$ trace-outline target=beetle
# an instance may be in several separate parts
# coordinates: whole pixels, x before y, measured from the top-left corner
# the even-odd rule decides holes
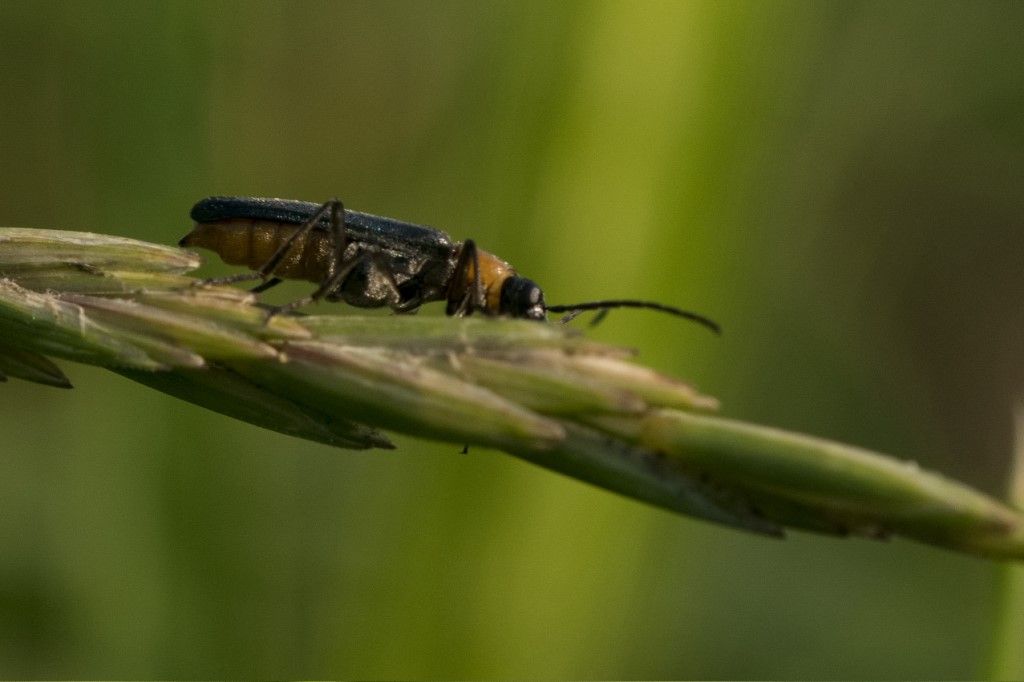
[[[426,303],[445,300],[447,315],[467,315],[475,312],[544,321],[548,312],[566,312],[568,319],[588,310],[606,311],[624,307],[652,309],[690,319],[719,333],[719,325],[702,315],[654,302],[634,300],[606,300],[567,305],[547,305],[542,290],[534,281],[518,275],[512,266],[495,255],[478,248],[473,240],[455,241],[447,234],[434,228],[346,209],[340,200],[334,198],[322,204],[277,198],[205,197],[190,210],[195,228],[178,242],[180,246],[207,248],[217,253],[226,263],[247,266],[253,271],[204,281],[219,284],[261,279],[254,292],[264,291],[286,279],[303,279],[319,284],[310,295],[271,310],[274,315],[317,300],[342,301],[357,307],[388,307],[399,313],[413,312]]]

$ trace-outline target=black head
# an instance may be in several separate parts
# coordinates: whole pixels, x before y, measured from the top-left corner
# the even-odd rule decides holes
[[[507,278],[501,288],[499,313],[513,317],[544,321],[546,317],[546,306],[543,293],[539,286],[531,280],[520,276],[512,276]]]

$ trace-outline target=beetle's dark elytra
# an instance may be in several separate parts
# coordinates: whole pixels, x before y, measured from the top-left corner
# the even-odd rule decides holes
[[[198,223],[208,223],[234,219],[242,219],[300,225],[312,218],[324,204],[303,201],[271,198],[221,197],[208,197],[197,202],[191,211],[191,218]],[[452,249],[453,243],[448,235],[437,229],[380,216],[344,209],[345,228],[356,239],[363,238],[395,244],[403,244],[445,254]],[[331,229],[331,213],[325,213],[318,222],[318,227],[327,230]]]

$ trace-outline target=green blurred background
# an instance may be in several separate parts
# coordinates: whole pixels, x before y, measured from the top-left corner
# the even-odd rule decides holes
[[[677,320],[641,312],[614,313],[594,336],[642,349],[641,360],[718,395],[728,416],[800,430],[898,454],[1002,496],[1011,439],[1011,411],[1024,379],[1024,230],[1024,5],[1017,3],[225,3],[0,3],[0,224],[99,231],[173,244],[188,228],[191,203],[211,193],[321,199],[339,195],[351,207],[438,226],[506,257],[559,303],[609,296],[650,298],[702,311],[724,324],[721,339]],[[0,386],[0,670],[4,677],[676,678],[966,678],[984,674],[998,602],[997,565],[898,540],[886,544],[797,534],[780,543],[671,515],[491,452],[400,437],[395,453],[351,453],[274,434],[192,407],[100,370],[63,363],[77,388],[66,392],[15,382]]]

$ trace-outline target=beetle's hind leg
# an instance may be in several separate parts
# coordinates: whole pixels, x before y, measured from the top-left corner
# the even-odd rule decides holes
[[[267,320],[277,315],[295,310],[318,300],[341,285],[346,277],[357,267],[368,259],[369,253],[364,253],[352,259],[334,272],[332,276],[324,281],[313,293],[279,306],[269,307]]]
[[[333,247],[324,277],[317,289],[308,295],[280,306],[271,307],[267,319],[279,314],[297,309],[322,298],[340,286],[344,279],[365,259],[366,253],[351,259],[349,263],[342,263],[347,242],[347,236],[344,218],[344,206],[340,200],[333,199],[323,205],[311,221],[303,226],[304,228],[311,223],[315,225],[328,209],[330,213],[330,236]],[[269,288],[276,277],[255,289]],[[281,253],[281,249],[275,254],[275,258]],[[261,272],[267,269],[265,265]],[[274,267],[280,262],[279,258]],[[295,239],[294,235],[289,239]]]

